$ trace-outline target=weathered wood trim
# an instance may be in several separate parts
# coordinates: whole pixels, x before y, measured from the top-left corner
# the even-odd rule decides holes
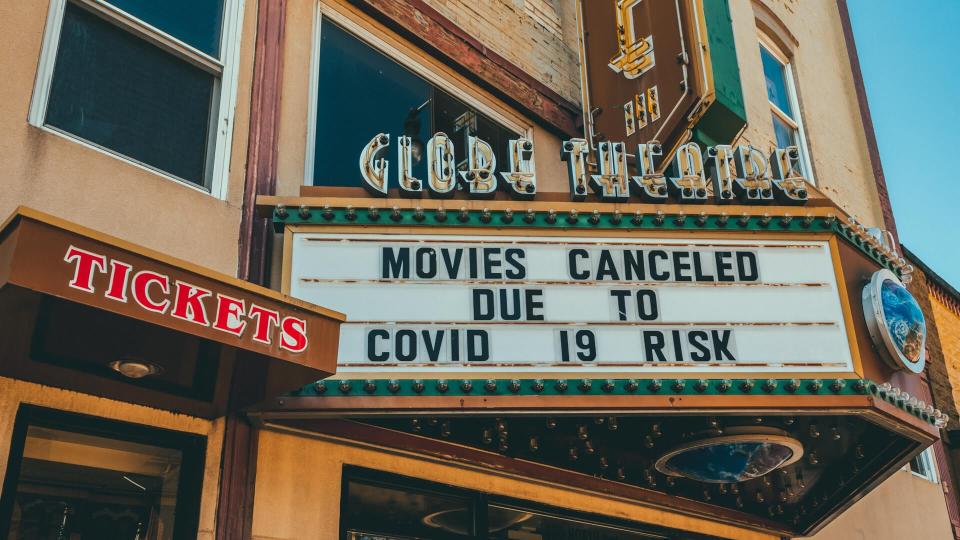
[[[238,246],[238,278],[263,285],[269,281],[269,254],[272,231],[270,220],[256,216],[256,199],[258,195],[274,195],[276,190],[278,154],[280,103],[286,0],[259,0],[257,7],[256,39],[251,97],[250,126],[242,210]],[[226,419],[221,467],[220,487],[216,517],[216,540],[245,540],[252,537],[252,527],[259,431],[240,414],[231,414]],[[232,382],[231,400],[239,396],[241,383],[250,377],[238,373]]]
[[[247,162],[239,240],[238,277],[261,285],[268,281],[269,250],[272,233],[269,222],[256,216],[255,209],[257,195],[273,195],[276,189],[279,131],[280,99],[282,81],[284,24],[286,5],[286,0],[260,0],[257,11],[257,36],[254,57],[253,82],[251,96],[250,127],[247,157]]]
[[[543,122],[547,128],[559,135],[574,137],[582,136],[582,122],[579,104],[572,103],[519,67],[488,48],[483,44],[422,0],[347,0],[352,4],[425,50],[506,102]]]
[[[217,511],[216,540],[250,539],[252,534],[252,521],[257,458],[257,450],[259,439],[259,429],[252,427],[243,416],[238,414],[232,414],[226,417],[224,445],[221,466],[221,477]]]

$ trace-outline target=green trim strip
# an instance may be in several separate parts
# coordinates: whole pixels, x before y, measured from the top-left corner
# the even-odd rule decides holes
[[[661,213],[643,214],[556,212],[510,212],[502,210],[485,211],[481,210],[397,209],[311,208],[289,209],[282,207],[273,210],[274,231],[280,233],[286,225],[343,225],[366,226],[486,227],[526,229],[531,228],[554,228],[584,230],[712,231],[791,232],[831,232],[837,234],[878,264],[900,275],[900,269],[887,254],[868,243],[850,227],[832,216],[772,216],[765,213],[760,215],[672,214]]]
[[[342,397],[403,397],[528,396],[694,396],[698,395],[711,396],[781,396],[864,395],[868,393],[883,399],[925,422],[936,425],[936,415],[902,400],[901,394],[886,391],[870,380],[837,378],[833,380],[809,379],[596,379],[519,379],[395,380],[379,379],[319,381],[291,393],[291,397],[324,397],[336,399]]]
[[[857,235],[853,229],[847,225],[838,221],[834,225],[834,232],[879,265],[892,271],[899,276],[903,275],[901,271],[885,253],[864,240],[861,236]]]
[[[275,230],[280,233],[285,225],[327,225],[465,227],[590,229],[595,230],[633,230],[638,229],[661,230],[818,232],[831,231],[837,219],[829,217],[776,217],[764,214],[747,216],[684,214],[636,214],[559,212],[551,214],[545,211],[527,213],[502,211],[413,209],[379,210],[373,214],[365,209],[334,208],[308,209],[301,210],[274,209],[273,218]]]
[[[840,379],[825,381],[818,379],[768,379],[764,380],[744,379],[574,379],[470,379],[392,380],[378,379],[321,381],[304,387],[296,394],[301,396],[322,395],[333,397],[357,395],[410,397],[415,396],[437,396],[458,397],[474,395],[535,396],[604,396],[707,395],[713,396],[730,395],[857,395],[866,393],[868,381]]]

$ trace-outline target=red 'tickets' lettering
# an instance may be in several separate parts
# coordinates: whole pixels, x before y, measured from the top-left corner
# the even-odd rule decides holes
[[[71,245],[66,252],[64,259],[68,263],[76,261],[76,265],[73,278],[69,283],[71,287],[91,293],[95,292],[92,281],[93,277],[94,267],[98,268],[100,272],[106,272],[106,257],[101,255],[84,250]]]
[[[281,324],[280,347],[296,353],[302,352],[307,349],[308,343],[306,332],[306,321],[290,316],[284,318]]]
[[[203,300],[214,295],[212,291],[184,282],[176,281],[174,297],[171,301],[171,280],[169,276],[148,270],[137,271],[131,279],[132,265],[116,260],[109,260],[110,269],[108,283],[104,296],[115,301],[126,302],[128,283],[135,303],[148,311],[163,314],[173,305],[169,315],[204,326],[212,326]],[[305,320],[290,316],[282,317],[279,311],[266,308],[252,303],[247,312],[244,300],[217,293],[215,319],[212,324],[213,328],[242,338],[249,319],[254,325],[253,341],[271,345],[274,328],[280,329],[280,347],[294,353],[304,352],[308,348],[307,324]],[[105,256],[70,245],[64,257],[64,261],[75,264],[73,277],[68,284],[72,287],[90,293],[96,292],[93,283],[95,273],[106,273],[108,260]]]
[[[133,279],[132,291],[134,300],[143,308],[153,312],[161,313],[165,313],[171,302],[166,299],[160,302],[156,302],[150,297],[149,290],[150,285],[154,283],[158,284],[165,295],[169,293],[169,278],[161,274],[150,271],[144,270],[137,273]]]
[[[252,339],[267,344],[271,344],[271,326],[279,326],[280,320],[280,316],[279,312],[262,307],[252,303],[248,311],[248,316],[255,321],[256,328]]]
[[[176,284],[176,293],[173,310],[171,312],[172,316],[179,318],[205,326],[209,325],[209,321],[203,301],[204,298],[212,295],[211,291],[186,283],[178,281]]]
[[[122,302],[126,302],[127,298],[126,291],[128,279],[132,266],[117,260],[111,260],[110,263],[111,270],[109,287],[105,294],[105,297]]]
[[[245,313],[245,305],[244,301],[220,294],[217,294],[217,310],[216,319],[213,325],[214,328],[237,336],[241,336],[247,323],[241,319]]]

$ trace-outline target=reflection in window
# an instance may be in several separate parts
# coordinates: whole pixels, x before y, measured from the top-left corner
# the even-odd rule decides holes
[[[557,508],[548,510],[528,507],[524,504],[490,495],[369,470],[348,468],[343,502],[342,537],[348,540],[452,540],[461,539],[484,540],[682,540],[703,539],[708,537],[650,526],[640,528],[628,523],[614,523]]]
[[[202,438],[184,434],[175,435],[139,426],[129,428],[144,432],[130,440],[122,437],[127,424],[108,422],[44,411],[42,417],[58,416],[54,423],[29,421],[24,427],[19,416],[10,465],[16,479],[14,489],[4,493],[0,510],[0,537],[19,540],[170,540],[195,536],[202,465]],[[80,418],[84,431],[74,428],[73,418]],[[170,437],[189,442],[169,445]],[[96,425],[96,429],[86,430],[87,424]]]
[[[911,460],[909,464],[910,471],[917,475],[926,479],[931,482],[938,482],[937,474],[933,454],[933,447],[926,449]]]
[[[498,506],[490,506],[488,513],[490,526],[488,540],[540,540],[573,539],[622,540],[638,540],[665,539],[669,537],[654,533],[595,523],[583,520],[532,512],[524,510]]]
[[[107,0],[116,7],[215,58],[219,57],[223,8],[223,0],[165,0],[161,2],[154,0]]]
[[[768,97],[769,101],[789,117],[792,118],[793,114],[787,87],[787,79],[785,71],[785,66],[777,59],[773,55],[770,51],[761,46],[761,53]]]
[[[772,113],[772,119],[777,145],[780,148],[785,148],[796,144],[795,129],[790,125],[785,122],[775,113]]]
[[[177,58],[74,4],[67,4],[46,117],[47,124],[191,182],[203,185],[206,164],[209,114],[216,80],[214,76]]]
[[[812,170],[803,134],[802,122],[798,111],[796,93],[790,64],[776,55],[762,42],[759,47],[763,68],[768,100],[771,110],[772,121],[777,147],[782,148],[790,146],[796,146],[800,149],[802,170],[808,179],[812,180]]]
[[[409,489],[359,481],[351,481],[348,486],[347,512],[348,538],[352,540],[389,540],[439,538],[473,538],[474,524],[474,514],[469,499],[427,491]]]
[[[388,133],[391,138],[391,161],[398,136],[411,136],[414,146],[414,175],[420,178],[426,177],[426,159],[419,159],[427,141],[435,132],[444,132],[453,139],[456,155],[462,169],[466,167],[466,136],[477,136],[491,144],[495,152],[498,164],[507,165],[508,141],[520,136],[505,128],[358,39],[336,25],[325,19],[321,22],[313,185],[358,187],[362,184],[357,158],[364,146],[378,133]]]
[[[230,114],[221,108],[220,94],[224,92],[227,67],[223,58],[225,16],[238,7],[238,0],[113,0],[107,3],[73,0],[55,0],[54,5],[62,5],[62,20],[55,39],[44,53],[52,62],[42,61],[37,91],[41,108],[31,113],[31,122],[71,135],[100,148],[207,190],[213,189],[218,120]]]

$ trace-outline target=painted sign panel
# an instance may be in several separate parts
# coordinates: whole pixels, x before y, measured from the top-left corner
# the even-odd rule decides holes
[[[720,374],[744,372],[852,372],[851,354],[829,244],[825,241],[646,238],[610,238],[349,234],[294,232],[291,241],[290,295],[346,312],[347,321],[341,328],[338,375],[388,373],[396,377],[512,375],[623,376],[669,372]]]
[[[581,17],[586,83],[586,97],[591,109],[592,143],[608,140],[623,141],[629,147],[657,140],[668,150],[672,150],[683,139],[685,130],[690,124],[689,113],[709,89],[703,74],[708,70],[702,50],[703,41],[699,2],[687,0],[581,0]]]

